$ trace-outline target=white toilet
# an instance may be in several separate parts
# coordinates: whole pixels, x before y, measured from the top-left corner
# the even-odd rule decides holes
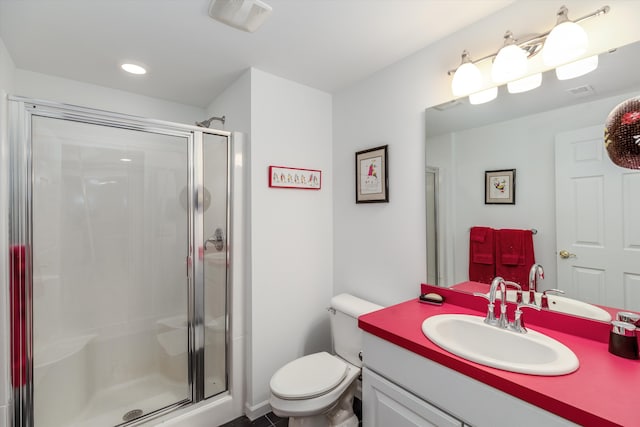
[[[361,315],[383,308],[377,305],[348,294],[341,294],[332,298],[330,311],[332,336],[336,355],[323,352],[308,355],[290,362],[278,370],[271,379],[270,384],[271,393],[270,404],[274,413],[281,417],[289,417],[289,427],[325,427],[329,426],[348,427],[358,427],[358,420],[353,411],[353,394],[360,394],[361,386],[359,378],[362,364],[360,358],[362,339],[362,333],[357,324],[357,318]]]

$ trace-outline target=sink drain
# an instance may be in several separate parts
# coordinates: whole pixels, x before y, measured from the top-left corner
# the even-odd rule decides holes
[[[139,409],[134,409],[127,412],[123,415],[122,420],[126,422],[130,421],[143,415],[143,410]]]

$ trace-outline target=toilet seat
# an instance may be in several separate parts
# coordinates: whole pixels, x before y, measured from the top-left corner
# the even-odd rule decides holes
[[[277,416],[284,417],[309,417],[318,416],[334,407],[338,404],[340,399],[347,391],[351,387],[355,387],[355,383],[361,371],[359,367],[351,365],[346,362],[347,364],[347,373],[345,378],[334,388],[319,396],[305,399],[288,399],[280,398],[272,392],[269,401],[272,410]],[[330,356],[340,360],[338,356]]]
[[[345,361],[326,352],[321,352],[302,357],[290,362],[278,370],[273,376],[270,382],[271,393],[280,398],[287,400],[297,400],[314,398],[325,394],[337,387],[346,378],[349,368]]]

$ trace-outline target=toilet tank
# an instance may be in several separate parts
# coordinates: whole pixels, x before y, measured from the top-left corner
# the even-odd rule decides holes
[[[383,307],[346,293],[335,296],[331,300],[331,329],[335,353],[343,359],[356,366],[361,366],[362,363],[359,357],[362,347],[362,330],[358,329],[358,316],[384,308]]]

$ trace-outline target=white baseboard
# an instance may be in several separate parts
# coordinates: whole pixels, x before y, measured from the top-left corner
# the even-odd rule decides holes
[[[264,400],[266,401],[261,402],[256,405],[250,406],[245,403],[245,415],[252,421],[271,412],[271,408],[268,400]]]

